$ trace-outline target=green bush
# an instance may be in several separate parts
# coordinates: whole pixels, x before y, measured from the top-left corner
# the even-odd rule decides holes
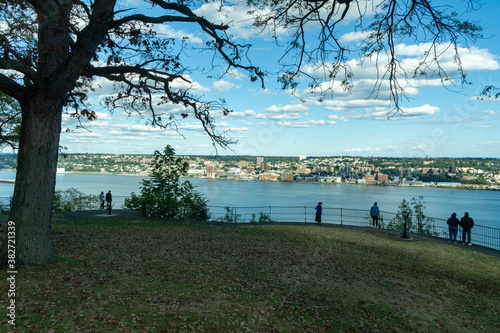
[[[125,199],[125,207],[129,209],[138,210],[142,212],[144,216],[173,218],[184,219],[208,220],[210,215],[207,205],[207,201],[202,194],[194,190],[194,186],[188,181],[180,182],[180,178],[186,174],[189,168],[188,163],[183,161],[180,157],[176,157],[174,149],[168,145],[163,152],[155,151],[151,166],[152,171],[151,178],[142,180],[141,192],[139,195],[132,192],[130,197]]]
[[[57,190],[54,195],[53,210],[55,212],[63,212],[80,211],[87,210],[98,209],[100,204],[99,199],[97,195],[87,195],[81,192],[74,188],[71,188],[66,190]]]

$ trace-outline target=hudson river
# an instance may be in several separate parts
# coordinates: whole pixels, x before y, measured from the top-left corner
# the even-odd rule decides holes
[[[466,190],[448,189],[429,187],[404,187],[365,185],[330,184],[316,183],[295,183],[225,180],[215,180],[200,178],[190,178],[189,181],[209,200],[208,206],[217,206],[248,207],[265,206],[303,206],[314,207],[318,201],[322,201],[325,208],[369,209],[376,200],[382,211],[391,212],[397,212],[399,205],[403,199],[409,200],[413,197],[423,196],[426,202],[424,211],[427,216],[446,219],[455,211],[460,218],[466,210],[478,225],[500,228],[500,191]],[[58,174],[56,189],[64,190],[73,187],[87,194],[98,194],[102,191],[106,192],[111,190],[117,207],[121,206],[125,197],[130,195],[133,191],[139,194],[142,177],[115,175],[87,174]],[[5,203],[12,194],[14,185],[7,183],[0,183],[0,201]],[[15,179],[15,172],[7,171],[0,171],[0,179]]]

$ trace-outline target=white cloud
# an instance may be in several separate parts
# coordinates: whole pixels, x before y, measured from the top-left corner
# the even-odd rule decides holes
[[[356,31],[348,33],[347,33],[341,36],[339,40],[342,43],[347,43],[358,42],[368,38],[371,32],[367,31]]]
[[[438,107],[431,106],[427,104],[424,105],[419,107],[409,108],[403,108],[403,111],[407,114],[411,116],[415,116],[432,115],[436,113],[440,110]]]
[[[246,118],[253,117],[256,115],[255,111],[251,110],[246,110],[242,112],[234,112],[234,111],[230,113],[226,116],[224,117],[233,118]]]
[[[189,90],[192,92],[197,93],[201,93],[210,91],[210,89],[206,87],[204,87],[199,83],[195,81],[194,81],[190,75],[183,75],[181,80],[180,78],[174,80],[171,85],[171,89],[175,90],[179,89],[180,90]]]
[[[320,121],[312,120],[308,120],[310,121],[298,122],[289,122],[281,121],[277,122],[278,125],[283,127],[302,128],[316,127],[321,125],[325,125],[327,121],[323,120],[318,120]]]
[[[203,40],[195,35],[191,33],[188,33],[182,30],[177,30],[168,25],[162,24],[158,24],[153,28],[160,34],[162,34],[169,38],[176,38],[182,40],[183,38],[187,38],[187,41],[193,43],[198,44],[202,44]]]
[[[279,113],[296,112],[300,112],[307,111],[309,108],[301,104],[297,104],[293,105],[289,105],[279,106],[274,105],[269,107],[264,110],[268,112]]]
[[[96,112],[96,116],[98,120],[111,120],[112,118],[111,114],[110,113],[102,112]]]
[[[218,80],[213,83],[213,88],[218,91],[220,92],[229,90],[233,88],[238,89],[240,88],[240,86],[235,84],[228,81],[222,80]]]
[[[282,120],[294,120],[302,118],[302,116],[298,113],[278,114],[268,113],[264,113],[262,114],[258,114],[255,118],[262,119]]]

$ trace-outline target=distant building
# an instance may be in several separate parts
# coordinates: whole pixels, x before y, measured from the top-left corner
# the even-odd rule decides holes
[[[303,160],[307,159],[307,156],[299,156],[299,160]]]
[[[383,173],[378,173],[377,176],[377,181],[380,182],[385,183],[383,182],[388,182],[388,175],[382,174]]]
[[[247,168],[248,166],[248,162],[246,161],[239,161],[237,164],[238,167],[242,169]]]
[[[294,174],[290,172],[285,172],[281,174],[281,181],[293,181],[294,179]]]
[[[264,158],[262,157],[257,157],[256,162],[257,165],[261,165],[264,161]]]
[[[216,173],[215,172],[215,166],[211,164],[210,164],[206,166],[206,176],[209,178],[215,178]]]
[[[262,175],[261,173],[258,177],[259,180],[272,181],[277,181],[277,176],[276,174],[264,173]]]

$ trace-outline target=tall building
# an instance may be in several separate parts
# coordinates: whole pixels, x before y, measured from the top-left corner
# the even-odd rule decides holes
[[[261,165],[264,161],[264,158],[262,157],[257,157],[256,163],[257,165]]]
[[[207,164],[206,171],[206,176],[209,178],[215,178],[216,173],[215,172],[215,166],[211,164],[209,164],[208,166]]]

